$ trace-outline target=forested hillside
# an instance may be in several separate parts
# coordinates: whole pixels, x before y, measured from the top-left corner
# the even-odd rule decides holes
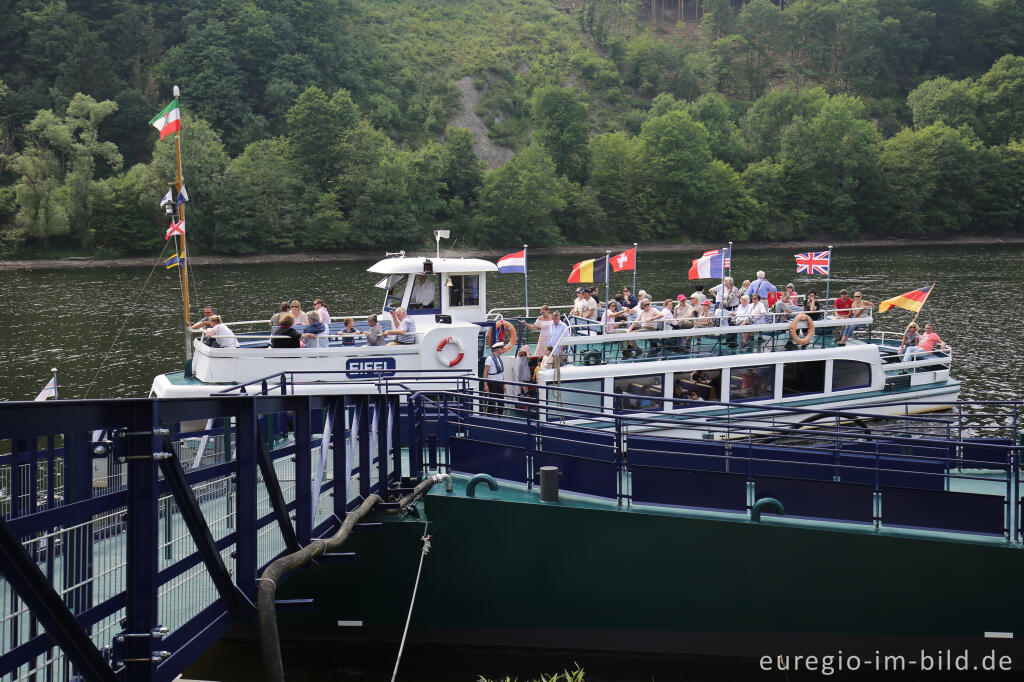
[[[190,241],[194,253],[240,253],[407,248],[424,243],[433,228],[451,228],[462,244],[501,246],[585,243],[1021,233],[1024,222],[1024,5],[1016,0],[553,0],[185,0],[172,4],[138,0],[13,0],[0,25],[0,258],[79,254],[154,254],[162,248],[166,219],[158,204],[174,174],[174,145],[147,124],[180,85]],[[482,136],[508,153],[477,157]]]

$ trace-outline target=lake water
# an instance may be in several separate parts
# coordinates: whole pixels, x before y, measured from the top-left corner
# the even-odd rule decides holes
[[[61,398],[146,396],[154,376],[183,366],[183,321],[177,271],[160,268],[125,268],[65,270],[0,271],[0,285],[12,307],[8,323],[0,327],[0,399],[21,400],[34,398],[56,366]],[[880,247],[839,249],[834,253],[831,295],[843,288],[862,290],[868,300],[876,302],[937,281],[920,319],[934,322],[937,333],[954,348],[954,375],[963,381],[962,399],[1020,398],[1023,375],[1017,345],[1021,316],[1011,302],[1024,287],[1024,245],[1005,246]],[[298,298],[307,310],[316,296],[326,300],[333,316],[379,312],[383,293],[372,286],[380,277],[364,271],[374,261],[356,262],[194,267],[191,280],[193,299],[198,306],[209,302],[227,320],[268,319],[282,300]],[[694,283],[685,279],[690,259],[700,253],[661,253],[639,250],[637,285],[658,300],[692,292]],[[774,284],[794,283],[801,294],[811,287],[824,295],[825,277],[797,275],[791,250],[745,251],[738,246],[732,263],[737,282],[763,269]],[[576,257],[564,256],[530,256],[529,265],[530,304],[570,304],[576,287],[565,282]],[[522,306],[523,275],[494,275],[489,282],[488,307]],[[914,313],[893,309],[877,318],[879,327],[901,331]],[[634,281],[632,272],[612,273],[611,293]],[[580,249],[579,258],[600,256],[602,252]]]

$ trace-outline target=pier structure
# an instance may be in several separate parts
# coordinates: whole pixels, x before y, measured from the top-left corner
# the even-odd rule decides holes
[[[994,577],[1017,575],[1022,562],[1020,402],[958,403],[950,412],[870,422],[854,412],[742,407],[694,420],[631,409],[588,408],[564,398],[570,387],[547,387],[526,399],[481,394],[476,380],[453,376],[450,390],[417,391],[416,380],[380,379],[365,394],[295,394],[301,375],[271,377],[214,397],[196,399],[68,400],[0,405],[0,680],[173,680],[220,636],[253,630],[258,580],[268,563],[331,534],[369,495],[380,495],[373,520],[357,525],[352,550],[330,554],[281,585],[277,607],[284,635],[397,642],[410,599],[421,537],[436,534],[434,555],[426,561],[410,641],[532,645],[554,636],[561,646],[751,655],[750,641],[802,636],[812,627],[830,643],[844,633],[869,642],[919,642],[932,638],[1016,647],[1015,633],[1024,632],[1019,595]],[[413,510],[397,504],[427,473],[448,472],[458,479],[453,491],[433,490]],[[631,598],[594,599],[590,589],[608,582],[621,583]],[[925,601],[938,590],[956,618],[937,618]],[[485,589],[492,603],[484,610],[457,593]],[[770,624],[752,622],[754,614],[780,605]],[[958,596],[945,589],[966,578],[971,587]],[[832,598],[841,613],[823,613]],[[756,584],[771,585],[773,592],[759,595]],[[701,432],[700,438],[659,435]]]

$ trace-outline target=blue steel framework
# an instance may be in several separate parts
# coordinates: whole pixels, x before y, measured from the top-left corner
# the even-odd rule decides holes
[[[371,492],[400,491],[402,461],[397,433],[380,431],[389,421],[397,429],[398,396],[289,396],[226,397],[195,400],[106,400],[0,404],[0,471],[5,472],[10,492],[0,505],[0,598],[0,679],[172,680],[233,622],[252,617],[258,573],[273,558],[334,530],[350,509]],[[199,434],[174,432],[179,423],[210,419],[219,420],[217,432],[226,444],[222,457],[204,458],[184,469],[179,443]],[[351,422],[360,472],[358,489],[337,494],[333,472],[344,472],[348,443],[346,422]],[[329,415],[334,448],[320,453],[324,415]],[[107,464],[106,476],[93,473],[93,460]],[[94,442],[95,430],[104,430],[108,437]],[[391,445],[393,456],[377,456]]]
[[[233,622],[252,618],[258,572],[277,556],[333,531],[351,508],[370,493],[405,493],[403,476],[419,479],[426,469],[445,468],[533,485],[536,468],[551,463],[563,469],[562,489],[617,500],[620,505],[646,504],[709,508],[757,516],[766,490],[785,498],[792,514],[814,518],[1003,535],[1012,543],[1020,543],[1018,402],[961,405],[941,417],[906,417],[866,431],[851,413],[807,412],[821,421],[815,428],[778,422],[779,411],[742,410],[742,429],[727,416],[698,422],[706,432],[729,440],[674,440],[636,431],[656,426],[678,428],[686,419],[618,412],[604,414],[603,426],[566,426],[563,419],[595,417],[594,410],[569,407],[562,388],[556,406],[507,399],[500,415],[479,414],[480,395],[463,382],[461,390],[424,394],[395,382],[393,394],[369,396],[244,395],[185,400],[122,400],[0,404],[0,473],[7,470],[9,492],[0,505],[0,549],[4,578],[0,585],[0,679],[172,680]],[[221,439],[222,451],[183,466],[194,453],[181,446],[202,433],[178,431],[182,423],[213,419],[217,427],[204,433]],[[337,486],[334,472],[345,472],[349,456],[359,487]],[[321,435],[327,415],[331,427],[329,456]],[[961,489],[972,484],[990,488],[981,494]],[[109,470],[96,474],[92,463],[105,462]],[[399,392],[408,395],[406,410],[400,403]],[[97,428],[109,434],[95,441]]]

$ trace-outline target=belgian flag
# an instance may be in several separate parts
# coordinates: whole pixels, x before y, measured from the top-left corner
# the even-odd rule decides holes
[[[934,286],[934,282],[933,285],[929,285],[881,302],[879,305],[879,313],[883,313],[892,307],[897,307],[919,313],[923,306]]]
[[[608,263],[608,257],[607,255],[600,258],[583,261],[574,265],[571,273],[567,281],[569,283],[603,283],[607,281]]]

